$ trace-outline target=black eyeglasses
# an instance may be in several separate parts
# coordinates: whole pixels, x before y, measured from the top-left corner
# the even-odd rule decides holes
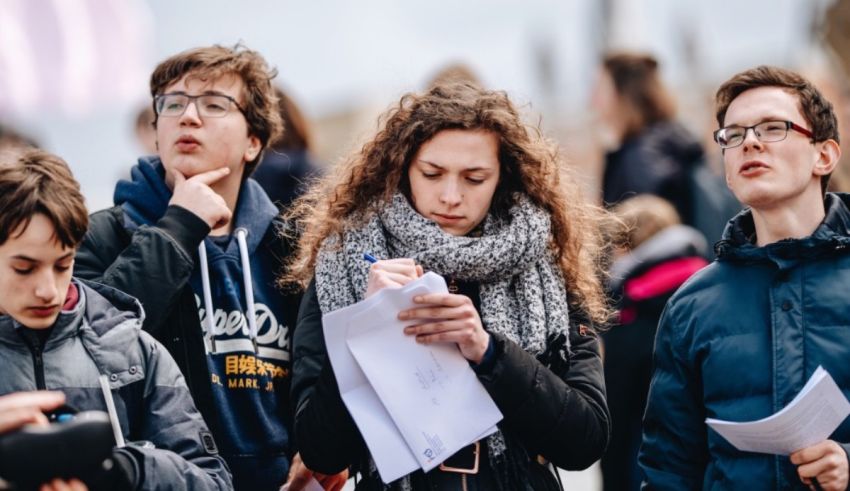
[[[741,145],[746,138],[746,132],[752,129],[755,136],[760,142],[775,142],[783,140],[787,137],[788,130],[792,129],[806,136],[810,139],[814,137],[812,132],[790,121],[765,121],[752,126],[743,126],[735,125],[726,127],[719,129],[714,132],[714,139],[719,145],[723,149],[733,148]]]
[[[181,93],[169,93],[160,95],[155,98],[155,107],[158,116],[167,117],[175,117],[183,115],[189,105],[194,102],[199,115],[202,117],[222,117],[229,113],[231,105],[235,106],[238,110],[244,114],[244,112],[234,98],[223,94],[206,94],[193,96]]]

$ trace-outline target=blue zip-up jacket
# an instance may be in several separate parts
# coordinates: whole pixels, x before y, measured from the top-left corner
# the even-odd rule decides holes
[[[109,284],[137,296],[151,316],[144,326],[172,352],[185,376],[197,404],[232,471],[236,489],[277,489],[285,482],[293,449],[290,435],[291,415],[289,408],[290,338],[300,296],[281,292],[274,284],[289,250],[277,234],[277,210],[256,182],[249,178],[243,182],[234,216],[234,227],[247,229],[247,247],[253,288],[258,350],[254,347],[247,321],[248,306],[239,246],[234,234],[226,237],[207,237],[210,228],[199,218],[179,206],[168,206],[172,194],[164,180],[164,170],[158,158],[146,158],[133,168],[131,181],[121,181],[116,188],[114,208],[93,214],[90,229],[76,257],[75,274]],[[214,346],[204,342],[207,310],[204,304],[198,245],[205,245],[212,301]]]
[[[788,457],[739,451],[704,423],[706,417],[742,422],[766,418],[784,407],[795,397],[820,364],[830,373],[846,396],[850,396],[850,235],[850,195],[826,194],[826,218],[809,238],[790,239],[760,247],[753,244],[754,228],[751,212],[746,210],[731,220],[716,248],[717,260],[694,275],[669,301],[660,321],[655,346],[654,365],[639,461],[644,473],[644,489],[684,490],[689,489],[741,489],[752,490],[805,489]],[[829,437],[848,450],[850,418]]]

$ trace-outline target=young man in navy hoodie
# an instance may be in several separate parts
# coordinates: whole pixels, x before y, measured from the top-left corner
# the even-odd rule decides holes
[[[271,81],[275,74],[259,53],[240,47],[211,46],[187,50],[161,62],[151,75],[150,88],[154,102],[158,157],[141,158],[132,171],[131,181],[119,181],[114,194],[115,207],[91,215],[91,227],[78,253],[75,274],[119,288],[139,298],[149,314],[143,328],[165,344],[182,369],[197,404],[232,471],[236,488],[256,490],[277,489],[285,482],[295,450],[290,432],[292,409],[289,405],[290,342],[300,296],[278,290],[274,282],[290,250],[278,234],[277,209],[257,183],[249,177],[267,145],[282,133],[282,126]],[[301,465],[292,467],[309,473]]]

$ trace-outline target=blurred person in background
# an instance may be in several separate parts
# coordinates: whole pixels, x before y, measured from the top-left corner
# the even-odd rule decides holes
[[[601,462],[604,489],[612,491],[638,490],[642,481],[637,461],[641,437],[641,423],[645,407],[651,374],[652,353],[657,325],[666,301],[692,274],[707,264],[704,257],[707,247],[705,239],[699,231],[681,224],[678,214],[670,203],[654,195],[645,194],[626,199],[613,207],[612,212],[623,221],[625,228],[614,242],[620,246],[610,271],[608,290],[617,303],[619,321],[602,335],[604,367],[609,408],[611,412],[612,430],[611,441]]]
[[[310,180],[320,174],[321,167],[315,160],[312,153],[312,133],[309,121],[291,97],[277,86],[274,90],[278,97],[278,108],[283,124],[283,133],[264,153],[260,164],[252,176],[265,191],[271,200],[282,211],[305,190]]]
[[[290,253],[289,244],[278,235],[283,226],[276,207],[251,175],[267,145],[279,137],[282,127],[272,80],[277,74],[260,54],[239,45],[201,47],[181,52],[161,62],[151,75],[150,89],[154,104],[158,156],[140,158],[128,181],[120,181],[115,188],[115,207],[92,214],[90,229],[77,254],[75,274],[121,289],[138,298],[148,313],[143,326],[169,349],[183,372],[193,396],[233,474],[237,489],[276,490],[286,481],[291,467],[309,473],[298,461],[291,429],[290,380],[290,339],[300,299],[298,292],[278,290],[275,280]]]
[[[144,155],[157,155],[157,145],[156,132],[154,124],[156,117],[155,113],[151,105],[147,104],[136,113],[134,124],[134,134],[137,142]]]
[[[605,142],[611,149],[605,156],[602,191],[604,205],[612,206],[636,194],[651,194],[664,198],[672,204],[684,223],[698,228],[711,243],[719,239],[725,222],[740,209],[718,176],[713,174],[704,163],[704,151],[696,136],[675,120],[676,110],[674,99],[661,80],[658,62],[651,55],[632,53],[613,53],[604,57],[591,98],[591,104],[601,123]]]

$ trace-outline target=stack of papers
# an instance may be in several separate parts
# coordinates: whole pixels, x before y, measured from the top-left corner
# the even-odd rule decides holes
[[[440,343],[428,345],[417,344],[414,337],[403,332],[406,323],[396,319],[399,312],[416,306],[412,299],[417,295],[432,293],[447,293],[446,281],[437,274],[430,272],[399,289],[384,289],[367,299],[323,316],[323,330],[330,361],[338,382],[342,398],[365,440],[383,481],[389,483],[420,468],[427,472],[464,447],[496,431],[496,424],[503,416],[455,344]]]
[[[739,450],[763,453],[786,455],[826,440],[850,413],[850,404],[827,371],[819,366],[801,391],[786,407],[769,417],[757,421],[740,423],[707,418],[706,423]]]

